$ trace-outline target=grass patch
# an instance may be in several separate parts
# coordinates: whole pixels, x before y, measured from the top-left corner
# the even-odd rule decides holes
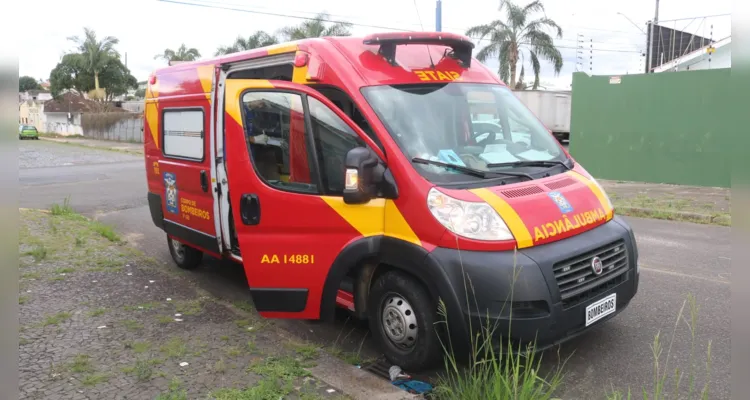
[[[92,230],[103,237],[110,241],[110,242],[119,243],[121,240],[118,234],[115,232],[114,228],[108,225],[95,221],[92,226]]]
[[[85,354],[78,354],[68,366],[69,370],[74,373],[90,373],[94,372],[94,368],[90,361],[90,357]]]
[[[162,393],[157,396],[154,400],[187,400],[187,394],[185,390],[181,388],[181,383],[178,378],[174,377],[170,382],[167,392]]]
[[[293,387],[292,382],[286,381],[283,384],[276,379],[270,378],[265,378],[258,382],[252,387],[244,389],[221,389],[210,393],[210,397],[216,400],[258,400],[279,399],[283,398],[293,391]]]
[[[230,346],[226,348],[225,347],[224,351],[227,356],[232,357],[236,357],[243,353],[242,352],[240,348],[236,346]]]
[[[64,200],[63,205],[60,205],[56,203],[51,205],[50,211],[52,215],[57,216],[69,216],[77,214],[70,205],[70,198],[66,197]]]
[[[148,360],[138,360],[132,367],[128,367],[123,369],[126,374],[134,376],[138,382],[144,382],[150,380],[153,376],[154,373],[152,365]]]
[[[157,323],[162,324],[168,324],[173,322],[174,321],[173,317],[169,316],[166,316],[162,315],[157,318]]]
[[[25,304],[28,300],[28,297],[26,296],[19,296],[18,300],[18,304],[21,305]]]
[[[226,372],[227,368],[226,364],[223,358],[220,358],[214,365],[212,370],[216,373],[222,373],[222,374]]]
[[[66,274],[75,272],[75,268],[65,267],[63,268],[59,268],[54,271],[54,273],[61,274]]]
[[[21,279],[40,279],[41,277],[42,276],[38,273],[34,272],[30,273],[25,273],[20,276]]]
[[[233,305],[237,308],[247,312],[251,312],[254,311],[254,307],[252,303],[248,301],[238,301],[233,303]]]
[[[48,254],[48,251],[45,245],[40,243],[41,244],[35,244],[32,249],[24,254],[25,255],[33,257],[34,261],[38,263],[47,258]]]
[[[187,346],[182,339],[178,338],[172,338],[165,344],[160,347],[160,351],[164,353],[168,357],[173,358],[182,357],[187,354]]]
[[[56,325],[71,318],[72,314],[68,312],[62,312],[46,317],[43,323],[43,326]]]
[[[197,299],[193,300],[188,300],[178,301],[174,303],[175,311],[184,315],[195,315],[200,314],[203,310],[203,299]]]
[[[137,321],[133,320],[126,320],[122,321],[123,326],[129,331],[134,331],[138,330],[143,329],[143,325]]]
[[[312,360],[318,357],[319,347],[313,344],[296,342],[297,341],[291,341],[286,344],[286,346],[293,350],[305,360]]]
[[[100,316],[107,312],[107,309],[105,308],[98,308],[94,310],[93,310],[88,313],[89,316],[94,317]]]
[[[109,376],[106,374],[102,374],[96,373],[98,374],[92,374],[86,375],[81,379],[81,383],[85,386],[94,386],[98,384],[106,382],[109,380]]]
[[[138,341],[140,342],[135,342],[127,343],[125,347],[132,350],[133,352],[138,353],[144,353],[150,349],[151,347],[151,343],[146,341]]]
[[[248,371],[269,378],[275,378],[287,381],[294,378],[311,376],[305,368],[312,366],[310,363],[306,363],[291,357],[270,357],[254,363],[248,367]]]

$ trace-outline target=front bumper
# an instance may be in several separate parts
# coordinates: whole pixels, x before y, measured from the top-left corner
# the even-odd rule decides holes
[[[430,253],[428,263],[439,266],[449,278],[461,310],[467,333],[476,333],[479,328],[492,328],[494,336],[510,339],[512,343],[535,341],[537,350],[542,350],[567,340],[613,317],[623,310],[637,292],[639,279],[637,246],[631,229],[619,216],[594,229],[560,241],[513,252],[478,252],[439,248]],[[616,311],[586,327],[585,322],[585,307],[616,292]],[[591,259],[597,254],[604,263],[604,271],[598,276],[591,272]]]

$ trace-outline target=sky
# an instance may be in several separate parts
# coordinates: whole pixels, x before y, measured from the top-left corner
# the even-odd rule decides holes
[[[322,11],[328,12],[332,20],[345,20],[355,24],[350,31],[355,35],[402,30],[435,30],[435,0],[378,0],[374,2],[333,0],[287,0],[271,2],[256,0],[130,0],[126,2],[106,0],[28,0],[24,6],[45,11],[34,13],[34,19],[18,27],[23,33],[16,45],[20,76],[27,75],[45,80],[64,54],[74,49],[74,44],[66,38],[75,35],[82,36],[84,26],[94,29],[98,37],[115,36],[121,42],[115,47],[127,60],[127,66],[139,81],[145,80],[154,69],[164,66],[167,62],[153,58],[168,48],[177,49],[182,43],[198,49],[203,57],[212,57],[218,46],[231,44],[238,35],[248,36],[258,29],[273,33],[282,27],[299,24],[302,20],[294,17],[311,17]],[[564,58],[564,67],[558,76],[550,64],[542,61],[541,81],[552,88],[569,89],[571,74],[578,69],[597,75],[640,73],[644,68],[645,57],[640,56],[646,46],[645,23],[654,17],[655,0],[544,0],[546,15],[557,22],[563,30],[563,38],[554,40]],[[709,37],[711,24],[715,40],[729,36],[731,31],[731,16],[693,18],[731,13],[731,0],[715,0],[708,2],[693,0],[660,0],[659,24]],[[442,31],[464,34],[467,28],[505,17],[498,10],[499,0],[442,0]],[[494,60],[487,63],[493,70],[498,66]],[[288,15],[284,16],[263,15],[257,12]],[[477,50],[488,43],[477,41]],[[515,0],[520,4],[527,4],[530,0]],[[576,67],[579,55],[583,65]],[[581,55],[576,48],[582,44]]]

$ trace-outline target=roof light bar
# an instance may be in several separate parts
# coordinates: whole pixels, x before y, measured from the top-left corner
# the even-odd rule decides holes
[[[467,68],[471,65],[472,51],[475,46],[468,36],[443,32],[390,32],[366,35],[362,42],[367,45],[380,45],[378,53],[384,57],[391,65],[396,65],[395,58],[396,46],[413,44],[436,45],[449,46],[452,50],[448,55],[453,58],[458,60],[462,66]]]

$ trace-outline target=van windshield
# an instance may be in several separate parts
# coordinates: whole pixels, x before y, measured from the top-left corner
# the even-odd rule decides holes
[[[541,169],[548,169],[569,160],[557,141],[540,122],[507,87],[495,84],[451,83],[440,84],[400,85],[367,87],[362,89],[363,94],[398,145],[409,159],[423,159],[414,165],[421,174],[431,181],[445,183],[484,179],[481,173],[467,174],[466,168],[448,168],[421,161],[428,160],[440,163],[457,165],[479,171],[536,173]]]

